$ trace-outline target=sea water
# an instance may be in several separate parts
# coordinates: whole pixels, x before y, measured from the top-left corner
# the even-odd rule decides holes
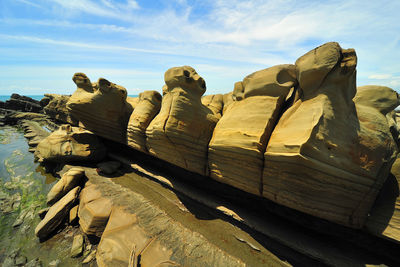
[[[59,266],[80,266],[80,260],[70,258],[71,241],[57,236],[41,244],[33,232],[40,221],[38,215],[38,211],[46,206],[46,195],[56,180],[53,176],[44,172],[44,168],[34,161],[33,154],[28,152],[29,147],[23,135],[23,131],[15,127],[5,126],[0,127],[0,267],[9,253],[19,248],[21,255],[26,257],[30,261],[38,257],[45,267],[53,260],[60,259],[61,263]],[[22,219],[20,225],[17,224],[18,219]]]

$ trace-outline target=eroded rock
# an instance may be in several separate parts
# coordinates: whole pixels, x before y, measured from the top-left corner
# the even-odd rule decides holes
[[[62,163],[74,161],[90,161],[94,162],[102,160],[106,154],[106,149],[97,136],[90,132],[79,127],[73,127],[70,125],[62,125],[60,128],[52,133],[38,144],[35,152],[35,156],[39,162],[43,162],[47,161],[54,162],[60,162]]]
[[[140,258],[141,266],[164,266],[163,263],[167,266],[180,266],[171,260],[172,251],[165,247],[157,240],[151,237],[140,225],[136,215],[125,212],[123,207],[114,207],[109,220],[105,229],[98,247],[96,258],[99,267],[106,266],[128,266],[134,263],[133,266],[138,263],[138,258]]]
[[[361,228],[369,211],[394,159],[396,148],[389,131],[388,122],[382,120],[382,116],[377,110],[369,112],[362,105],[356,106],[352,100],[356,93],[356,66],[357,58],[354,49],[343,49],[336,43],[327,43],[305,54],[296,61],[296,73],[299,83],[300,97],[281,117],[272,134],[266,149],[263,176],[263,195],[277,203],[299,210],[312,215],[354,228]],[[374,126],[367,121],[379,120]],[[380,130],[374,133],[373,128]]]
[[[47,195],[47,203],[48,205],[52,205],[60,199],[72,189],[79,185],[83,185],[83,180],[85,173],[83,169],[79,168],[72,168],[66,172],[61,178],[51,189]]]
[[[128,125],[127,134],[127,142],[129,146],[135,149],[143,152],[147,152],[146,145],[146,130],[150,123],[158,113],[160,110],[162,97],[158,92],[154,91],[145,91],[140,93],[138,102],[135,107],[135,108],[130,117]]]
[[[68,111],[83,124],[85,128],[102,137],[122,143],[126,143],[126,134],[128,121],[133,109],[131,105],[127,101],[127,92],[125,88],[110,82],[104,78],[100,78],[97,83],[91,83],[88,77],[82,73],[74,73],[73,80],[77,86],[77,89],[68,101],[67,106]]]
[[[225,112],[215,128],[212,138],[209,145],[208,160],[210,173],[210,177],[217,180],[253,194],[261,194],[264,153],[268,141],[272,131],[277,121],[286,98],[290,92],[297,84],[294,65],[279,65],[267,69],[256,72],[244,78],[243,82],[236,82],[233,97],[235,100]]]
[[[37,237],[42,240],[46,238],[58,228],[64,221],[68,215],[70,209],[76,201],[80,191],[80,187],[76,187],[73,189],[56,203],[52,206],[46,214],[44,218],[37,226],[35,230],[35,233]]]
[[[80,234],[74,236],[72,245],[71,250],[71,257],[75,258],[81,256],[83,252],[84,243],[84,239],[82,235]]]
[[[201,96],[205,93],[206,89],[205,81],[197,73],[194,69],[188,66],[177,67],[167,70],[164,77],[166,85],[163,89],[165,93],[163,97],[160,113],[154,118],[146,130],[147,140],[146,146],[150,154],[156,157],[193,172],[205,175],[207,166],[207,149],[213,130],[218,119],[209,108],[205,107],[201,102]]]
[[[85,187],[82,191],[80,195],[80,202],[78,211],[79,221],[80,226],[82,230],[85,234],[101,236],[102,232],[103,232],[109,218],[111,212],[112,204],[110,199],[103,197],[100,191],[98,190],[96,185],[89,183],[87,183]]]
[[[78,120],[71,116],[68,111],[67,108],[67,103],[70,97],[69,95],[47,94],[45,94],[45,99],[44,97],[41,101],[41,105],[43,105],[47,102],[43,109],[45,114],[49,116],[51,118],[55,120],[77,126],[78,124]]]

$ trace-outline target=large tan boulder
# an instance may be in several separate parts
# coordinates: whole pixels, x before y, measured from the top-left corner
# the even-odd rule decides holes
[[[217,94],[213,95],[207,95],[202,97],[201,100],[202,104],[211,110],[216,117],[221,118],[224,104],[223,97],[223,95],[221,94]]]
[[[49,209],[44,218],[37,226],[35,230],[35,235],[41,239],[45,239],[52,233],[63,223],[69,214],[69,210],[75,203],[80,191],[80,187],[76,187],[70,191],[62,198]]]
[[[230,92],[223,95],[223,106],[222,115],[223,115],[230,105],[234,102],[233,97],[233,92]]]
[[[254,194],[260,195],[262,186],[262,175],[264,160],[264,154],[267,143],[278,118],[286,98],[289,93],[297,83],[296,78],[294,65],[279,65],[256,72],[244,78],[243,82],[236,83],[233,95],[234,101],[225,112],[215,128],[212,138],[209,145],[208,160],[210,173],[210,177],[224,183],[229,184],[235,187]]]
[[[170,68],[165,74],[165,80],[166,86],[162,89],[165,93],[162,100],[161,110],[157,116],[151,122],[146,131],[147,138],[146,142],[146,146],[150,154],[156,157],[193,172],[205,175],[207,166],[207,149],[213,130],[218,119],[209,108],[205,107],[201,102],[201,96],[205,93],[206,89],[205,81],[197,73],[194,69],[188,66]]]
[[[73,80],[78,88],[70,98],[67,104],[67,108],[71,115],[78,119],[84,126],[85,128],[102,137],[122,143],[126,143],[126,131],[129,118],[133,110],[132,106],[127,101],[127,92],[125,88],[110,82],[104,78],[100,78],[97,83],[91,83],[88,77],[82,73],[74,73]]]
[[[181,266],[174,263],[170,258],[173,251],[165,247],[157,240],[153,238],[142,228],[136,215],[124,211],[124,207],[114,207],[109,220],[99,243],[97,251],[96,260],[99,267],[106,266],[137,266],[140,258],[140,266]]]
[[[143,152],[147,152],[146,145],[146,130],[150,123],[158,113],[160,111],[162,98],[160,94],[156,91],[145,91],[140,93],[138,102],[135,108],[130,117],[128,125],[127,134],[127,142],[129,146],[135,149]]]
[[[47,204],[51,206],[69,192],[69,191],[77,186],[82,185],[85,172],[82,168],[72,168],[65,173],[64,173],[60,180],[53,186],[47,195]]]
[[[67,103],[70,97],[69,95],[47,94],[45,94],[45,98],[41,100],[43,100],[47,98],[49,102],[48,103],[43,109],[45,114],[49,116],[51,118],[55,120],[60,121],[64,123],[68,123],[72,125],[78,125],[78,120],[74,118],[74,117],[70,115],[67,109]]]
[[[89,161],[94,162],[102,160],[106,154],[106,149],[97,136],[90,132],[79,127],[73,127],[67,124],[62,126],[40,142],[36,147],[35,156],[38,161],[41,162],[47,161],[64,163],[74,161]]]
[[[355,228],[361,228],[379,189],[386,178],[395,155],[395,145],[384,116],[375,107],[356,106],[352,100],[356,93],[356,66],[357,58],[354,49],[343,49],[336,43],[327,43],[305,54],[296,61],[296,73],[299,83],[300,97],[281,117],[272,134],[266,149],[263,176],[263,196],[281,204],[327,220]]]
[[[105,228],[111,212],[112,207],[112,203],[109,198],[103,197],[96,185],[88,182],[85,187],[81,192],[80,197],[80,202],[78,210],[79,223],[82,230],[85,234],[92,235],[101,236],[101,235]]]

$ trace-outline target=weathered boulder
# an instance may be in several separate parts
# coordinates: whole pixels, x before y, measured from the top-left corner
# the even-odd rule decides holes
[[[91,83],[88,77],[82,73],[74,73],[73,80],[77,86],[77,89],[67,102],[67,108],[71,115],[79,120],[83,124],[85,128],[102,137],[122,143],[126,143],[126,134],[128,121],[133,109],[131,105],[127,101],[127,92],[125,88],[110,82],[104,78],[100,78],[97,83]]]
[[[45,239],[61,225],[67,217],[69,213],[70,208],[73,206],[77,199],[78,195],[80,191],[80,187],[76,187],[70,191],[62,198],[49,209],[44,218],[37,226],[35,230],[35,235],[41,239]]]
[[[243,82],[236,82],[233,97],[235,100],[225,112],[215,128],[212,138],[209,145],[208,160],[210,173],[210,177],[217,180],[248,192],[259,195],[262,187],[262,175],[264,160],[264,154],[266,146],[272,131],[277,121],[286,98],[291,90],[297,85],[295,70],[295,65],[279,65],[256,72],[244,78]]]
[[[212,111],[214,115],[220,119],[222,115],[223,107],[224,106],[223,95],[221,94],[217,94],[213,95],[207,95],[202,97],[201,100],[202,104],[208,108]]]
[[[44,99],[48,99],[48,101],[47,106],[46,104],[43,109],[45,114],[49,116],[51,118],[55,120],[77,126],[79,121],[69,114],[68,110],[66,105],[70,97],[69,95],[47,94],[45,94],[45,98],[42,99],[41,102],[43,105],[47,100]]]
[[[201,97],[204,93],[206,89],[205,81],[198,75],[194,69],[188,66],[170,68],[164,75],[166,86],[162,89],[165,93],[162,100],[161,110],[157,116],[151,122],[146,131],[146,146],[150,154],[156,157],[193,172],[205,175],[207,166],[207,149],[213,130],[218,119],[209,108],[205,107],[201,102]]]
[[[83,180],[85,173],[83,169],[79,168],[72,168],[66,172],[61,178],[51,189],[47,195],[47,204],[51,206],[52,205],[60,199],[72,189],[79,185],[83,185]]]
[[[283,205],[299,210],[312,215],[354,228],[361,228],[379,189],[386,178],[394,157],[396,148],[387,123],[377,109],[360,105],[355,106],[352,100],[356,92],[356,55],[354,49],[343,49],[336,43],[327,43],[305,54],[296,61],[296,73],[299,84],[300,97],[281,117],[272,134],[266,149],[263,176],[263,196]],[[377,118],[376,124],[370,124]]]
[[[40,162],[48,161],[53,162],[60,162],[62,163],[74,161],[90,161],[94,162],[102,160],[106,154],[106,149],[97,136],[90,132],[79,127],[73,127],[70,125],[62,125],[60,128],[52,133],[38,144],[36,148],[35,155],[36,159]]]
[[[82,191],[80,195],[80,202],[78,211],[79,223],[82,230],[85,234],[92,235],[101,236],[101,235],[105,228],[111,212],[112,204],[110,199],[103,197],[101,193],[98,189],[96,185],[87,182],[85,187]]]
[[[106,266],[137,266],[138,258],[140,259],[141,266],[181,266],[171,261],[172,250],[165,247],[157,240],[154,240],[140,225],[138,219],[135,214],[125,212],[123,207],[114,207],[109,220],[100,241],[97,251],[96,259],[99,267]]]
[[[162,97],[157,91],[145,91],[139,94],[138,102],[136,105],[134,110],[131,115],[128,123],[127,136],[127,142],[129,146],[135,149],[143,152],[147,152],[146,145],[146,130],[148,126],[160,110]]]

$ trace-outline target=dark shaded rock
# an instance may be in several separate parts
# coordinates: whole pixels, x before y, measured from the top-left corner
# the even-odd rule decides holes
[[[39,113],[42,111],[42,107],[40,106],[39,101],[33,99],[29,97],[23,96],[21,96],[17,94],[13,94],[10,99],[5,102],[4,108],[14,110],[28,112],[32,112]]]

